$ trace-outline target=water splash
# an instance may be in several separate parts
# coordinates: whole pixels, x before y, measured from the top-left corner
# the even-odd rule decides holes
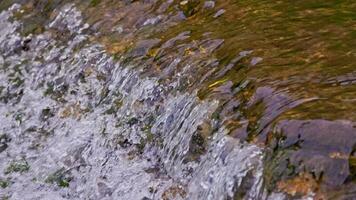
[[[144,78],[131,66],[124,65],[105,53],[104,47],[99,44],[89,42],[85,31],[89,26],[82,21],[80,12],[71,4],[64,6],[56,17],[46,28],[62,31],[67,30],[73,35],[65,40],[56,40],[50,31],[24,38],[17,32],[20,22],[16,21],[10,22],[12,12],[20,7],[16,4],[0,14],[0,46],[2,67],[0,75],[1,91],[0,126],[2,133],[11,139],[6,150],[0,154],[0,171],[5,171],[20,161],[26,165],[26,170],[20,171],[15,167],[11,173],[1,174],[0,178],[9,181],[9,186],[0,191],[0,196],[16,199],[83,199],[159,199],[169,196],[175,199],[221,199],[232,198],[237,195],[243,195],[245,199],[264,199],[262,183],[262,150],[255,145],[243,144],[227,135],[224,127],[204,139],[202,149],[195,159],[189,159],[194,149],[197,132],[202,124],[215,125],[211,117],[220,102],[214,101],[199,101],[195,94],[172,94],[154,78]],[[142,141],[148,141],[148,132],[161,142],[142,145]],[[141,153],[137,153],[137,146],[143,149]],[[158,167],[159,171],[149,172]]]

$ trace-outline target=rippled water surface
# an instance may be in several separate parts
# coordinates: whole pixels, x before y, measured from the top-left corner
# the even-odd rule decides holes
[[[125,1],[96,0],[86,1],[42,1],[2,0],[0,7],[0,199],[212,199],[356,199],[356,154],[356,125],[355,121],[356,81],[356,3],[352,1],[287,1],[251,0],[201,1],[197,0],[177,1],[171,0]]]

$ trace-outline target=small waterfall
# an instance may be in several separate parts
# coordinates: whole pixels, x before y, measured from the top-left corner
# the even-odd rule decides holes
[[[167,170],[172,176],[183,177],[181,173],[189,169],[184,169],[188,166],[184,165],[184,161],[187,157],[191,148],[192,139],[200,124],[209,119],[209,115],[215,110],[218,102],[197,102],[196,97],[186,94],[168,98],[164,104],[166,108],[164,113],[158,118],[153,127],[152,130],[154,134],[158,134],[163,140],[161,155],[164,163]]]
[[[262,180],[262,173],[263,169],[262,160],[263,155],[260,149],[256,146],[246,144],[242,144],[238,141],[226,135],[226,131],[221,128],[212,140],[207,154],[203,158],[193,175],[193,179],[189,185],[191,197],[193,199],[229,199],[240,197],[238,198],[253,199],[263,199]]]
[[[0,196],[20,199],[160,199],[171,195],[171,199],[232,199],[238,196],[248,199],[261,199],[266,198],[263,187],[262,170],[263,150],[253,144],[244,144],[229,136],[223,127],[216,127],[212,115],[220,102],[211,100],[200,101],[194,93],[172,93],[155,78],[142,77],[134,66],[126,65],[105,53],[103,46],[89,41],[89,36],[84,31],[89,27],[82,19],[79,11],[71,4],[64,6],[54,20],[48,25],[47,29],[69,30],[71,35],[65,40],[56,40],[48,30],[41,34],[22,37],[17,31],[21,22],[10,20],[14,11],[21,8],[16,4],[0,14],[0,85],[1,89],[0,126],[2,134],[11,139],[5,152],[0,153],[0,178],[9,180],[10,186],[0,191]],[[2,174],[3,171],[11,170],[11,165],[24,166],[14,173]],[[158,167],[158,172],[149,172]],[[137,153],[136,146],[142,151]],[[155,141],[150,143],[151,136]],[[30,50],[24,51],[24,46]]]

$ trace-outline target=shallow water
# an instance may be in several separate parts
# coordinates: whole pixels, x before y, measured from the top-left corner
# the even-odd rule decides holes
[[[356,126],[354,120],[355,76],[355,3],[351,1],[303,1],[298,3],[289,1],[181,1],[74,1],[19,1],[0,2],[0,126],[0,198],[5,199],[311,199],[345,199],[354,197]]]
[[[88,27],[80,18],[81,14],[73,5],[68,4],[63,7],[56,18],[49,24],[48,28],[67,28],[74,37],[64,43],[55,40],[48,32],[31,36],[31,40],[21,37],[16,31],[21,22],[9,20],[13,12],[21,6],[16,4],[7,11],[1,13],[1,30],[6,30],[0,43],[3,53],[2,76],[1,80],[3,88],[1,114],[1,133],[11,140],[7,144],[7,148],[1,154],[1,180],[8,184],[0,193],[3,198],[18,199],[153,199],[169,198],[180,199],[201,198],[214,199],[234,196],[232,187],[238,187],[243,177],[251,170],[256,171],[256,184],[251,196],[259,195],[261,178],[261,165],[262,155],[258,147],[234,145],[237,141],[219,133],[212,140],[210,145],[212,156],[207,155],[199,161],[185,161],[190,151],[192,140],[198,125],[207,120],[218,104],[214,101],[199,101],[194,94],[181,94],[171,95],[153,78],[140,78],[136,72],[128,66],[123,66],[104,52],[102,46],[88,41],[88,35],[79,33]],[[222,175],[213,171],[205,173],[213,165],[227,168]],[[160,138],[160,144],[144,146],[149,138]],[[209,175],[209,183],[220,186],[216,188],[202,186]],[[31,51],[16,52],[15,48],[22,48],[25,43]],[[230,159],[235,154],[243,156],[240,160]],[[12,85],[13,75],[20,84]],[[8,46],[14,49],[6,52]],[[185,188],[189,183],[194,186]],[[248,152],[254,152],[252,157]],[[231,148],[236,149],[230,153]],[[105,78],[99,79],[99,75]]]

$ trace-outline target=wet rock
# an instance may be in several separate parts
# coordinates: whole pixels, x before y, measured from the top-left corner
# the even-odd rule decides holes
[[[206,150],[206,142],[207,138],[204,138],[202,134],[198,130],[192,137],[189,148],[189,150],[187,158],[185,162],[193,161],[198,160],[200,156],[204,154]]]
[[[248,133],[247,129],[248,125],[245,121],[245,123],[242,123],[240,128],[236,128],[235,130],[231,131],[229,135],[235,138],[237,138],[243,141],[247,141],[248,139]]]
[[[301,173],[301,174],[294,178],[286,181],[283,181],[279,182],[277,186],[280,191],[282,191],[291,196],[301,196],[305,197],[311,194],[317,190],[318,186],[318,184],[310,174]]]
[[[284,159],[288,159],[289,165],[294,167],[294,173],[300,173],[305,171],[314,174],[317,180],[322,177],[324,183],[329,186],[338,186],[344,183],[352,173],[349,167],[349,157],[351,154],[356,143],[356,129],[353,123],[345,121],[307,120],[284,120],[278,123],[275,133],[281,133],[280,139],[275,144],[273,148],[286,152]]]

